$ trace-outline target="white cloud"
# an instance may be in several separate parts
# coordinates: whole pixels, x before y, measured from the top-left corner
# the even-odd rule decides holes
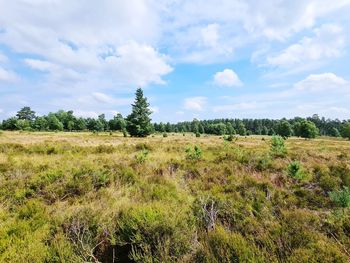
[[[199,97],[194,97],[186,98],[184,101],[184,109],[189,110],[202,111],[207,101],[207,99],[206,97],[198,96]]]
[[[320,61],[324,59],[328,59],[340,56],[345,46],[345,37],[342,28],[336,25],[327,24],[320,27],[314,30],[314,37],[306,37],[302,38],[299,42],[290,46],[281,52],[275,55],[270,56],[267,58],[267,62],[270,66],[274,66],[284,68],[288,68],[300,66],[304,67],[313,63]]]
[[[6,3],[0,1],[0,28],[4,29],[0,35],[0,42],[10,47],[14,52],[28,54],[40,57],[40,59],[27,58],[23,61],[33,69],[41,71],[48,76],[42,84],[49,88],[65,87],[80,86],[81,90],[87,89],[101,81],[111,89],[122,89],[139,86],[145,86],[151,83],[164,84],[162,77],[173,70],[168,63],[168,58],[157,50],[154,46],[161,32],[159,11],[153,0],[142,1],[132,0],[127,2],[119,0],[117,1],[107,0],[100,3],[87,3],[83,1],[72,2],[68,1],[30,1],[20,2],[14,1]],[[132,24],[129,17],[133,17]]]
[[[8,61],[7,55],[6,57],[0,50],[0,63],[4,63]]]
[[[108,65],[121,77],[126,80],[129,79],[133,81],[136,85],[140,86],[144,86],[150,83],[164,84],[165,83],[160,77],[171,72],[173,69],[166,63],[167,57],[158,53],[155,49],[150,46],[137,44],[136,42],[131,42],[129,43],[118,47],[114,56],[109,56],[105,59]]]
[[[153,107],[149,107],[153,114],[154,113],[159,113],[159,107],[155,106],[151,106]]]
[[[92,95],[97,101],[105,103],[113,103],[114,99],[111,97],[103,93],[99,92],[94,92]]]
[[[97,112],[93,111],[86,111],[78,110],[74,110],[74,115],[78,117],[82,117],[86,118],[90,117],[91,118],[96,118],[100,115]]]
[[[17,80],[18,78],[18,77],[15,72],[5,69],[1,67],[0,68],[0,81],[12,82]]]
[[[217,24],[210,24],[206,27],[201,29],[201,33],[203,44],[207,46],[211,46],[213,47],[217,45],[218,43],[219,38],[218,29],[219,25]]]
[[[243,84],[236,73],[232,70],[230,69],[226,69],[221,72],[217,72],[214,76],[214,83],[219,86],[225,86],[229,87],[238,86],[242,86]]]
[[[312,74],[303,80],[298,82],[295,84],[295,88],[299,91],[305,91],[316,92],[327,91],[331,93],[333,93],[337,91],[342,91],[347,90],[350,94],[350,87],[348,82],[342,78],[338,76],[333,73],[324,73],[322,74]]]

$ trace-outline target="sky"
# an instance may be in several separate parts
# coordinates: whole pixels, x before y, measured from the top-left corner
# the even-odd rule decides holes
[[[153,121],[174,122],[194,119],[233,118],[291,118],[297,116],[304,117],[318,114],[327,118],[350,119],[350,0],[158,0],[10,0],[0,0],[0,120],[14,115],[22,106],[30,106],[39,116],[62,109],[74,111],[76,116],[95,117],[104,112],[108,119],[119,112],[124,116],[130,113],[135,90],[141,86],[151,105]]]

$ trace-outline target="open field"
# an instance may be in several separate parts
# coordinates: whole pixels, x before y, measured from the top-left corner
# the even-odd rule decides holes
[[[231,142],[217,136],[204,136],[197,138],[191,134],[170,134],[165,139],[160,134],[146,138],[124,138],[122,134],[112,133],[51,133],[1,132],[0,137],[0,262],[225,262],[350,262],[350,193],[345,191],[350,185],[350,141],[331,138],[320,138],[313,140],[290,138],[286,141],[287,155],[275,158],[270,151],[270,136],[239,137]],[[295,173],[292,164],[299,167]],[[342,192],[342,198],[333,197]],[[194,145],[200,148],[196,153]]]

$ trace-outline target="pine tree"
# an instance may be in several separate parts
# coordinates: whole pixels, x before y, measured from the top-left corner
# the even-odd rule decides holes
[[[147,98],[143,96],[143,92],[141,88],[138,88],[135,94],[136,96],[134,104],[132,104],[132,110],[131,114],[127,117],[127,130],[130,135],[136,137],[145,137],[152,133],[152,126],[150,116],[152,112],[149,108],[149,103],[147,102]]]

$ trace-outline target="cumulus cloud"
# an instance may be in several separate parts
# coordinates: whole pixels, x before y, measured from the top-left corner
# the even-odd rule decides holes
[[[350,94],[350,88],[349,84],[346,80],[341,77],[338,76],[333,73],[325,73],[321,74],[312,74],[303,80],[298,82],[295,84],[295,88],[299,91],[305,91],[316,92],[327,91],[331,93],[333,93],[337,91],[342,91],[347,90]]]
[[[199,97],[194,97],[186,98],[184,101],[184,109],[188,110],[201,111],[203,110],[205,105],[207,101],[207,99],[206,97],[198,96]]]
[[[336,25],[328,24],[314,30],[314,35],[311,37],[306,37],[302,38],[299,42],[291,45],[284,50],[277,54],[267,57],[267,62],[270,66],[274,66],[278,67],[285,68],[295,67],[308,65],[319,61],[323,59],[327,59],[337,57],[341,55],[345,46],[345,37],[342,28]]]
[[[218,72],[214,75],[214,83],[219,86],[225,86],[229,87],[238,86],[242,86],[243,84],[236,73],[231,69],[225,69],[224,71]]]
[[[5,44],[18,53],[23,53],[30,57],[23,61],[32,69],[41,71],[48,76],[46,86],[55,89],[59,86],[70,86],[75,85],[79,82],[86,87],[102,80],[112,89],[121,89],[126,87],[145,86],[151,83],[164,84],[163,76],[171,72],[172,68],[168,63],[168,58],[157,50],[154,46],[160,32],[159,23],[160,18],[152,0],[141,2],[137,0],[126,1],[111,1],[107,0],[100,3],[86,3],[82,1],[73,2],[69,1],[34,1],[0,3],[0,28],[4,29],[0,34],[0,43]],[[134,17],[131,24],[129,17]],[[40,58],[32,59],[33,55]],[[82,12],[87,15],[82,16]]]

